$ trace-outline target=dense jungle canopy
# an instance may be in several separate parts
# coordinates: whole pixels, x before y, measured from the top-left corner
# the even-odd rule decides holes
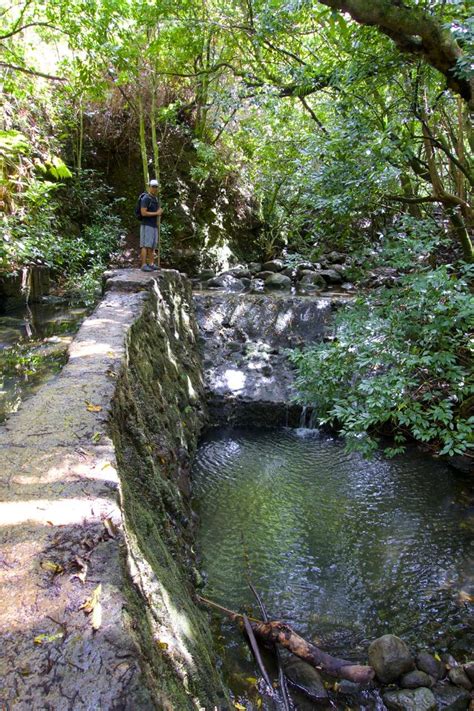
[[[179,2],[118,0],[1,0],[0,79],[2,94],[0,137],[0,203],[2,226],[0,265],[5,276],[29,264],[47,264],[63,288],[93,288],[110,257],[134,228],[133,206],[148,177],[159,177],[163,204],[162,253],[165,263],[195,271],[222,266],[225,260],[263,260],[281,255],[292,266],[335,250],[347,256],[347,278],[359,287],[359,297],[338,315],[335,340],[318,348],[294,353],[303,401],[317,404],[323,419],[341,427],[349,444],[369,452],[386,432],[395,436],[389,453],[396,454],[409,438],[428,443],[431,450],[452,456],[468,454],[473,445],[472,321],[473,135],[469,118],[474,106],[474,18],[463,0],[183,0]],[[390,283],[367,282],[367,275],[380,268],[390,271]]]

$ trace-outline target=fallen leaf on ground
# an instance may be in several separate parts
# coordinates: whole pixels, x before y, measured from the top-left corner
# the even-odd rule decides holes
[[[95,631],[99,629],[101,625],[102,621],[102,607],[100,602],[97,602],[94,607],[91,617],[91,621],[93,630]]]
[[[88,563],[78,556],[76,556],[74,562],[80,571],[71,576],[71,580],[77,578],[83,583],[85,583],[88,570]]]
[[[102,434],[98,432],[97,432],[92,436],[92,440],[94,443],[98,443],[100,440],[102,436]]]
[[[98,405],[94,405],[94,404],[87,401],[85,401],[86,407],[86,409],[90,412],[99,412],[102,410],[102,406]]]
[[[61,565],[57,563],[50,561],[45,560],[40,562],[40,567],[44,570],[51,572],[56,575],[62,573],[63,569]]]
[[[57,641],[64,637],[64,632],[58,632],[53,634],[41,634],[35,637],[33,641],[35,645],[40,645]]]
[[[102,590],[102,586],[100,583],[93,591],[91,596],[86,599],[79,609],[83,609],[86,614],[89,614],[93,612],[96,605],[99,604],[100,597]]]
[[[113,521],[109,518],[105,518],[103,522],[105,528],[108,534],[111,538],[115,538],[117,534],[118,530],[116,526]]]

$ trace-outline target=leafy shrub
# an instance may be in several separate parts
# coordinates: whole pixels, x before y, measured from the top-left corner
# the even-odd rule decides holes
[[[396,287],[380,289],[367,296],[361,297],[341,311],[336,318],[336,336],[333,341],[292,353],[291,357],[298,370],[297,384],[300,401],[315,406],[321,422],[339,426],[349,448],[369,454],[379,445],[380,435],[392,432],[395,445],[385,449],[388,456],[401,453],[408,438],[428,443],[438,453],[447,455],[464,454],[474,447],[472,407],[474,388],[472,373],[473,338],[469,343],[468,334],[473,331],[473,298],[468,286],[468,279],[473,276],[473,267],[464,266],[457,277],[450,265],[404,275]]]

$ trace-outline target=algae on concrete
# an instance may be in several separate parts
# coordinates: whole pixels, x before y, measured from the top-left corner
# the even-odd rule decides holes
[[[197,333],[192,311],[192,296],[188,282],[175,272],[162,272],[158,282],[154,282],[142,315],[131,328],[127,338],[127,363],[120,374],[114,399],[111,423],[120,479],[130,575],[134,583],[128,594],[130,622],[145,660],[145,670],[152,693],[160,708],[173,709],[228,707],[229,703],[216,664],[207,617],[194,602],[194,567],[192,519],[189,504],[189,479],[190,465],[205,418],[202,370],[197,348]]]

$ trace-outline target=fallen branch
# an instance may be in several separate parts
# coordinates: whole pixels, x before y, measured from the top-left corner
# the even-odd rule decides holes
[[[286,678],[281,660],[281,653],[277,645],[274,645],[274,650],[276,655],[278,670],[278,679],[283,701],[284,711],[291,711],[291,707]],[[248,582],[249,586],[256,599],[262,614],[264,622],[268,622],[269,620],[267,612],[263,602],[259,594],[251,582]]]
[[[263,678],[267,685],[269,692],[272,693],[273,689],[270,679],[264,665],[257,642],[255,638],[252,626],[249,621],[246,615],[243,615],[243,619],[245,630],[248,636],[250,643],[251,648],[258,665]]]
[[[283,646],[291,652],[308,663],[330,675],[358,683],[366,684],[372,681],[375,675],[374,669],[369,666],[353,664],[349,661],[334,657],[322,651],[318,647],[302,638],[288,625],[279,621],[262,622],[253,618],[247,618],[255,635],[266,641]],[[196,596],[200,602],[219,610],[234,619],[243,621],[244,615],[237,613],[201,596]]]

